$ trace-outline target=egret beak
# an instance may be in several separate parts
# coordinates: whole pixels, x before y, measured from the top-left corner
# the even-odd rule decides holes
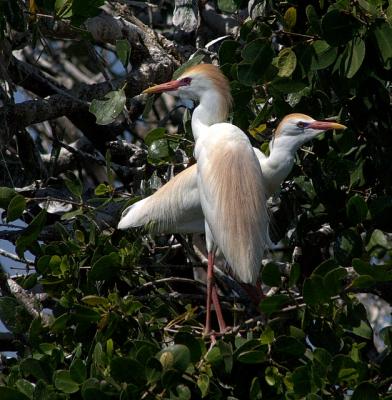
[[[347,129],[347,127],[343,125],[333,121],[314,121],[307,126],[307,128],[315,129],[316,130],[320,130],[324,131],[333,129],[338,130],[342,130]]]
[[[178,90],[177,89],[182,85],[181,81],[177,80],[173,80],[168,82],[157,85],[155,85],[146,89],[141,93],[145,94],[150,94],[159,93]]]

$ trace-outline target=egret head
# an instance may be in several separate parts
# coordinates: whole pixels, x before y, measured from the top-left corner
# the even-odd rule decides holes
[[[161,93],[165,92],[174,96],[177,96],[184,99],[188,99],[200,102],[204,99],[208,102],[219,112],[227,115],[231,107],[232,99],[229,83],[227,79],[216,65],[208,64],[199,64],[185,70],[177,79],[164,83],[150,87],[144,90],[143,93]]]
[[[341,130],[346,129],[346,126],[333,121],[322,121],[316,120],[305,114],[296,113],[287,115],[280,123],[275,131],[274,142],[279,141],[290,143],[295,147],[299,147],[303,144],[309,141],[325,131],[334,129],[337,130]]]

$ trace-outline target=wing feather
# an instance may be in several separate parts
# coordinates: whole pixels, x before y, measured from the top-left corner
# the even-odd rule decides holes
[[[147,225],[154,233],[199,233],[204,232],[204,217],[202,213],[197,185],[197,166],[193,165],[177,175],[159,189],[152,195],[133,204],[123,211],[118,227],[120,229],[125,229]]]
[[[221,249],[235,276],[245,283],[255,284],[260,270],[261,262],[266,246],[268,231],[268,212],[266,206],[266,196],[260,164],[246,136],[238,128],[222,123],[221,129],[226,125],[231,131],[228,136],[223,135],[220,139],[211,139],[213,146],[204,144],[198,155],[198,182],[203,212],[215,243]]]

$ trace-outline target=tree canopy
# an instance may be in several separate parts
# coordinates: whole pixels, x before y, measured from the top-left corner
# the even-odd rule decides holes
[[[198,1],[62,0],[4,0],[0,2],[0,207],[2,211],[1,239],[16,245],[14,254],[2,249],[1,254],[26,265],[26,274],[12,276],[3,268],[0,281],[0,317],[10,332],[0,337],[0,351],[14,351],[13,356],[2,356],[0,364],[0,398],[6,400],[45,399],[307,399],[392,399],[392,328],[388,325],[379,332],[382,349],[377,345],[367,312],[357,294],[372,294],[392,304],[392,189],[391,137],[392,3],[387,0],[320,0],[316,1],[236,0]],[[190,115],[184,104],[140,94],[149,84],[166,82],[185,65],[216,62],[230,81],[234,104],[231,121],[249,135],[252,144],[268,154],[268,142],[279,119],[292,112],[303,112],[317,119],[336,118],[349,127],[342,133],[327,132],[297,153],[296,165],[271,204],[271,238],[280,244],[279,250],[268,253],[260,277],[268,294],[256,310],[244,297],[234,297],[223,276],[219,281],[224,301],[224,312],[233,327],[212,346],[202,335],[204,316],[204,285],[193,279],[192,268],[200,271],[206,262],[199,240],[185,235],[151,235],[146,228],[121,232],[116,229],[121,209],[154,191],[194,160]]]

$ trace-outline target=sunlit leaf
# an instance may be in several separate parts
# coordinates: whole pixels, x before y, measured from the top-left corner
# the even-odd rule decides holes
[[[297,62],[296,56],[294,52],[291,48],[284,48],[279,52],[278,56],[274,59],[273,64],[275,66],[279,69],[278,76],[281,77],[290,77],[296,68]]]
[[[115,121],[119,114],[123,111],[126,101],[126,97],[125,93],[123,89],[118,90],[107,93],[104,100],[100,100],[94,99],[91,103],[89,110],[96,118],[96,123],[99,125],[106,125],[111,123]]]
[[[297,17],[297,12],[295,7],[289,7],[285,12],[283,19],[287,29],[290,31],[296,25]]]
[[[235,12],[237,8],[236,4],[234,0],[218,0],[217,3],[220,10],[227,13],[231,13]]]

